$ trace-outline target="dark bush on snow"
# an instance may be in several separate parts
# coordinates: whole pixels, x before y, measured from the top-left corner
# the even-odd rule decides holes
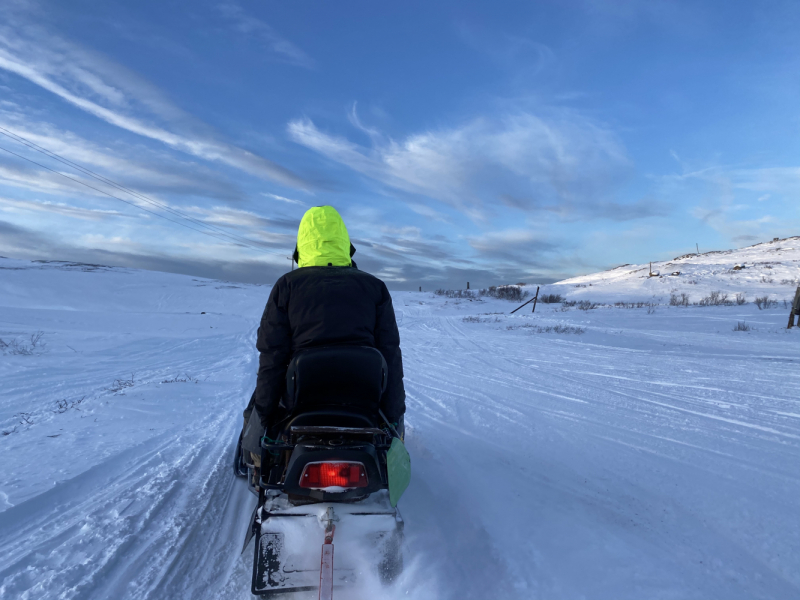
[[[689,306],[689,297],[686,293],[681,293],[680,295],[672,293],[670,297],[670,301],[669,302],[670,306]]]
[[[756,297],[754,301],[760,310],[772,308],[777,307],[778,303],[777,300],[770,300],[768,296],[761,297]]]
[[[529,295],[528,291],[523,291],[520,287],[511,285],[505,286],[492,286],[487,289],[481,289],[479,293],[480,296],[487,296],[512,301],[521,301]]]
[[[539,301],[543,303],[563,303],[563,297],[559,294],[544,294],[539,297]]]
[[[739,321],[741,322],[737,322],[737,326],[733,328],[733,331],[750,331],[751,327],[745,323],[747,322]]]
[[[614,307],[630,309],[643,308],[648,307],[650,303],[641,301],[635,302],[630,302],[618,301],[614,303]]]
[[[40,331],[31,335],[29,341],[16,339],[8,341],[0,339],[0,350],[3,354],[20,355],[30,355],[39,354],[45,350],[46,344],[43,340],[44,333]]]
[[[471,290],[451,290],[439,289],[434,292],[437,295],[444,296],[448,298],[461,298],[472,299],[476,297],[476,293]]]
[[[710,295],[700,300],[697,304],[700,306],[727,306],[732,305],[735,303],[728,299],[728,294],[718,291],[710,292]]]

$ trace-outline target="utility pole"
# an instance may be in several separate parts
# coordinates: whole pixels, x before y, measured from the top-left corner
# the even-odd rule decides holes
[[[699,257],[700,252],[699,254],[699,245],[700,244],[696,243],[697,254]]]
[[[291,269],[293,272],[294,264],[294,258],[290,256],[291,257],[287,257],[291,262]]]

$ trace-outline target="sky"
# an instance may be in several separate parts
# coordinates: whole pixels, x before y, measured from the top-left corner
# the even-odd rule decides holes
[[[359,267],[384,279],[391,290],[474,287],[510,283],[547,283],[628,263],[670,259],[691,252],[734,248],[800,233],[800,2],[670,1],[586,0],[397,2],[224,0],[54,1],[0,0],[0,255],[26,259],[79,261],[168,271],[227,280],[269,283],[288,270],[300,217],[311,206],[333,205],[346,220]]]

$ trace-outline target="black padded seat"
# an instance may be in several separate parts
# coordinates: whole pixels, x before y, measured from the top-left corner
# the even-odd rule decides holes
[[[345,411],[376,418],[381,397],[387,385],[388,369],[382,354],[375,348],[359,346],[329,346],[298,351],[291,361],[287,370],[287,395],[293,407],[292,414],[297,415],[317,411]]]

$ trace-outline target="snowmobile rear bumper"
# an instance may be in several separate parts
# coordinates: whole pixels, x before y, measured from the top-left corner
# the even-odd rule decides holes
[[[402,570],[402,557],[403,521],[397,509],[391,507],[387,493],[383,491],[359,502],[349,503],[320,503],[292,506],[284,494],[267,500],[256,517],[253,574],[251,591],[254,595],[267,596],[285,593],[318,590],[320,585],[320,548],[325,536],[326,518],[333,514],[336,521],[336,563],[333,570],[333,587],[338,588],[352,585],[364,562],[377,564],[377,574],[384,583],[391,582]]]

